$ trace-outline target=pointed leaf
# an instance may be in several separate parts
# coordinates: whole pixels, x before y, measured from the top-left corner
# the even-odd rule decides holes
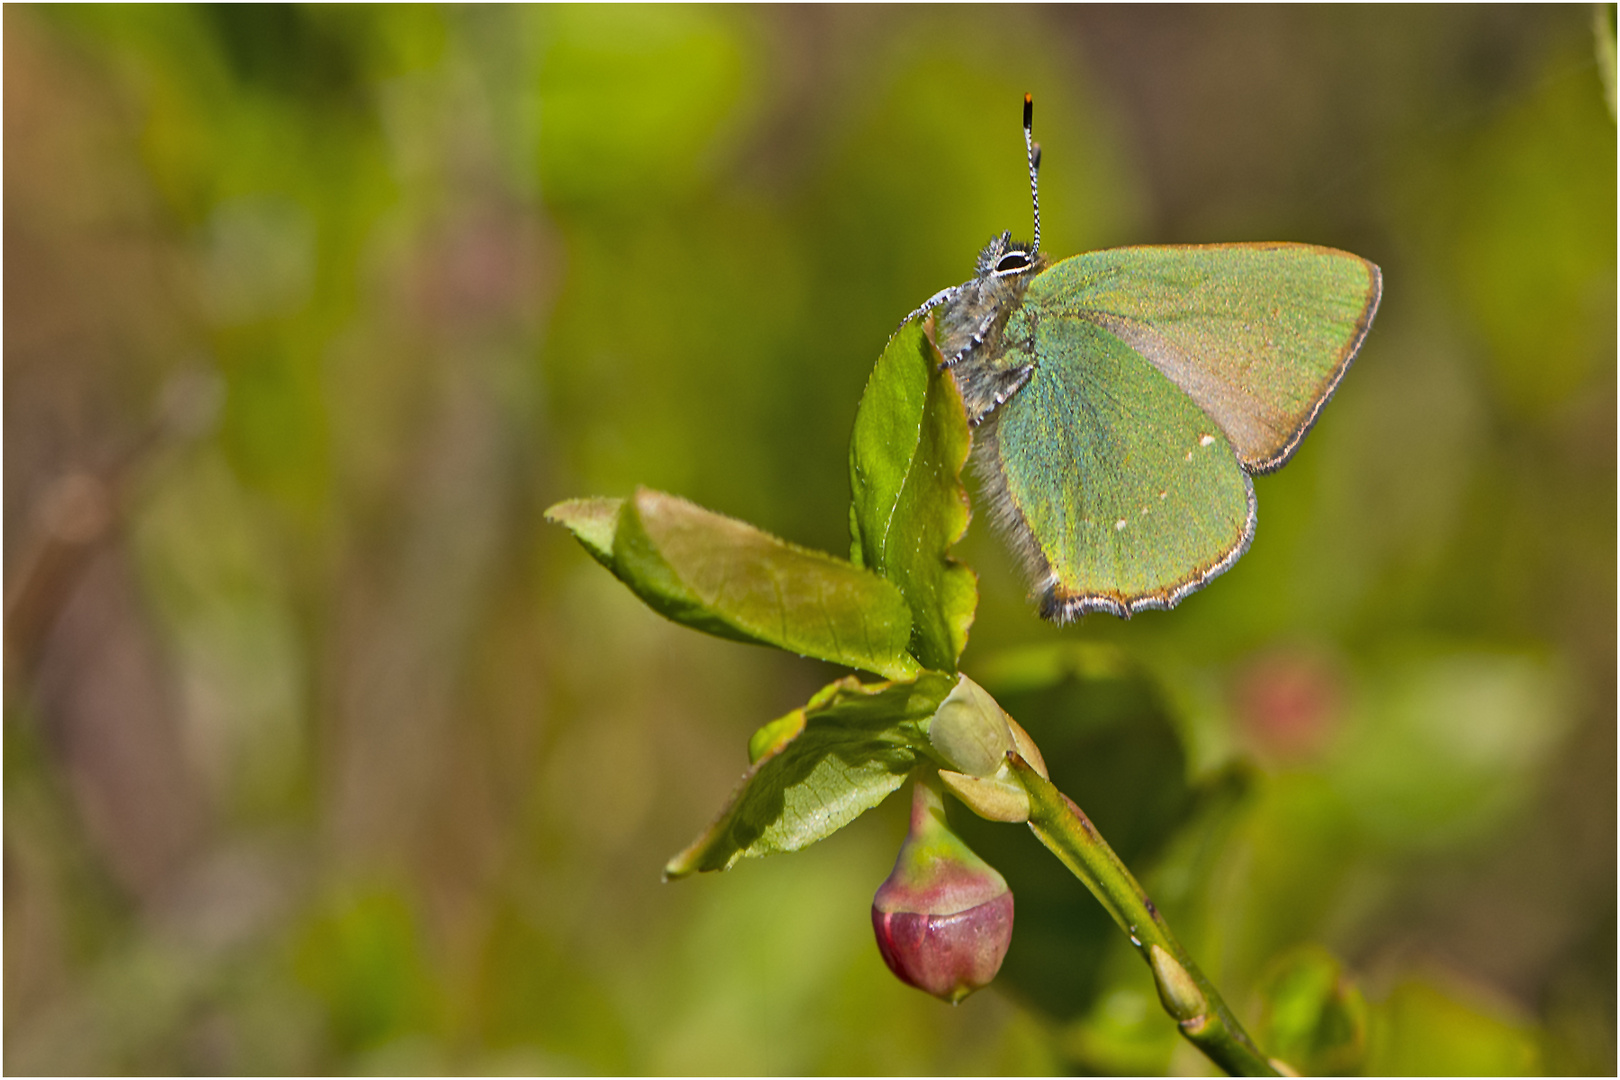
[[[976,575],[948,555],[967,528],[971,509],[960,475],[971,447],[971,436],[955,379],[940,370],[941,358],[930,337],[931,321],[913,318],[890,339],[869,380],[858,409],[850,451],[852,559],[896,583],[911,607],[913,623],[911,651],[928,668],[952,672],[964,646],[977,602]]]
[[[957,682],[953,677],[926,671],[913,682],[867,684],[848,677],[823,688],[805,707],[764,727],[750,746],[764,751],[745,774],[722,813],[696,841],[667,864],[664,876],[673,879],[699,871],[727,869],[741,858],[798,850],[835,832],[898,788],[928,745],[926,723]]]
[[[548,519],[570,528],[583,545],[652,608],[673,621],[728,639],[773,646],[892,678],[907,678],[918,672],[917,662],[906,652],[910,634],[910,611],[897,587],[877,575],[836,558],[787,543],[752,526],[663,493],[640,488],[629,500],[583,499],[559,503],[546,512]]]
[[[545,512],[546,519],[570,529],[584,548],[595,558],[609,569],[613,567],[612,556],[613,538],[617,529],[619,513],[625,500],[605,497],[587,497],[556,503]]]

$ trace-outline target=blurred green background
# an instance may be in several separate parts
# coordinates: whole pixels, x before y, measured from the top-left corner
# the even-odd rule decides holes
[[[1259,482],[1260,532],[1241,564],[1174,612],[1056,630],[1038,621],[1000,544],[976,524],[961,552],[980,573],[982,601],[965,662],[1047,749],[1057,779],[1139,871],[1218,986],[1275,1051],[1333,1071],[1613,1073],[1616,1067],[1616,169],[1612,8],[755,8],[7,7],[4,12],[5,400],[4,1066],[9,1073],[341,1072],[874,1073],[1200,1071],[1100,908],[1019,830],[963,823],[1018,893],[1019,927],[999,985],[953,1010],[900,985],[880,963],[867,912],[905,827],[898,798],[810,851],[666,887],[658,871],[712,816],[746,764],[747,735],[839,673],[829,667],[676,629],[649,612],[539,513],[556,499],[657,486],[825,551],[847,552],[845,446],[866,372],[905,313],[964,277],[992,233],[1029,231],[1019,95],[1036,96],[1045,249],[1055,255],[1126,243],[1298,240],[1351,249],[1383,266],[1384,302],[1360,358],[1293,464]]]

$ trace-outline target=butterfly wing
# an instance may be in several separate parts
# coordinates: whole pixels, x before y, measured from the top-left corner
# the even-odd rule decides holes
[[[1144,609],[1167,608],[1230,566],[1246,549],[1255,529],[1253,485],[1221,430],[1183,391],[1126,343],[1093,322],[1071,314],[1031,309],[1028,299],[1006,328],[1039,358],[1030,381],[979,430],[978,459],[994,517],[1010,537],[1036,582],[1042,614],[1060,623],[1098,609],[1124,617]]]
[[[1347,252],[1302,244],[1239,244],[1113,249],[1076,256],[1047,269],[1031,282],[1023,303],[1038,310],[1076,316],[1103,328],[1131,347],[1184,392],[1222,429],[1246,470],[1257,474],[1280,467],[1291,455],[1348,368],[1372,321],[1381,293],[1381,273],[1373,263]]]

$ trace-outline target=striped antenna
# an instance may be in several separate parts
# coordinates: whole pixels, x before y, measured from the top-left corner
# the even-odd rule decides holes
[[[1040,221],[1037,178],[1040,161],[1040,147],[1032,140],[1032,123],[1033,103],[1031,94],[1026,93],[1024,97],[1023,114],[1023,126],[1029,170],[1034,220],[1034,234],[1031,255],[1038,254],[1040,241]]]

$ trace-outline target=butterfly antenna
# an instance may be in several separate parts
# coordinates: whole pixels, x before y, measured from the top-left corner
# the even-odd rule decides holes
[[[1033,102],[1031,94],[1026,93],[1024,97],[1023,114],[1023,126],[1029,170],[1034,218],[1034,234],[1031,255],[1038,253],[1040,241],[1040,220],[1038,194],[1038,172],[1041,154],[1040,146],[1032,140],[1032,124]]]

